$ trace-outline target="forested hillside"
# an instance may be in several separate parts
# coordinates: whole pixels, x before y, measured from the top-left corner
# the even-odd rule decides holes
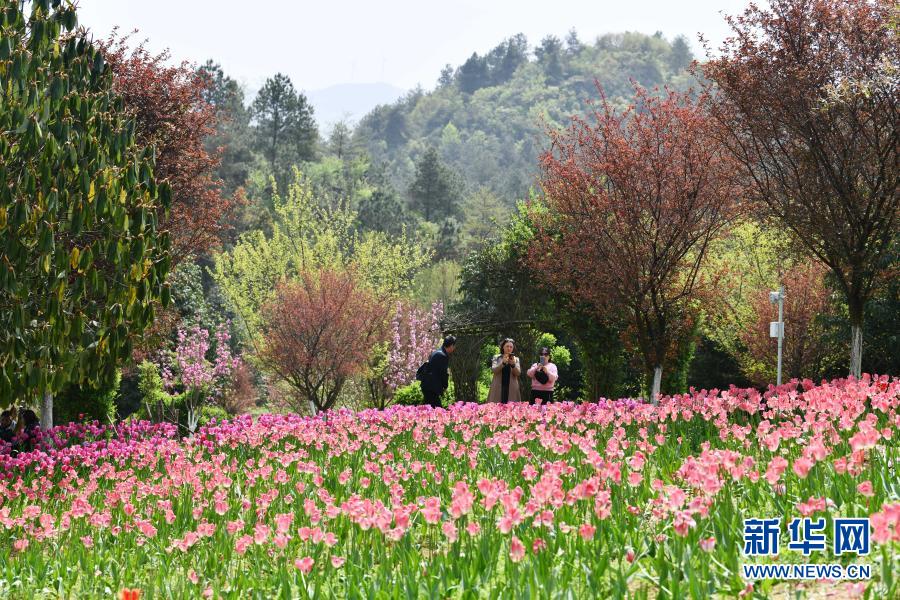
[[[683,36],[670,42],[658,34],[623,33],[603,35],[592,43],[580,41],[573,30],[564,42],[550,35],[529,53],[528,40],[521,34],[509,38],[484,55],[474,54],[462,65],[445,67],[434,91],[414,90],[393,105],[380,106],[364,117],[355,130],[355,139],[368,150],[374,163],[386,162],[391,183],[404,191],[414,179],[416,164],[430,146],[437,148],[441,161],[460,174],[467,192],[485,186],[509,204],[524,196],[534,180],[538,153],[546,145],[545,128],[566,124],[570,116],[588,111],[587,101],[598,97],[596,81],[616,104],[623,104],[633,96],[632,81],[651,88],[657,86],[688,87],[694,80],[684,71],[694,58]]]

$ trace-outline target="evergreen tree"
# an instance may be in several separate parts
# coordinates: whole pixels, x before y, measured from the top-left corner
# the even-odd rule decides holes
[[[495,238],[508,219],[509,215],[508,205],[487,187],[481,187],[468,197],[463,204],[462,212],[465,216],[462,226],[461,235],[464,255],[481,248]]]
[[[398,235],[402,233],[403,226],[406,221],[405,211],[394,190],[389,187],[384,189],[377,189],[368,197],[360,201],[357,217],[360,227],[364,231],[374,231],[381,232],[391,235]]]
[[[545,74],[549,82],[555,84],[559,83],[563,77],[562,54],[562,44],[556,36],[549,35],[543,39],[540,46],[535,50],[535,55]]]
[[[251,112],[255,128],[257,148],[263,153],[277,179],[282,179],[294,163],[314,160],[318,134],[312,108],[303,94],[297,92],[289,78],[280,73],[267,80],[252,103]]]
[[[693,55],[687,40],[684,35],[678,35],[673,41],[671,46],[670,65],[673,71],[681,71],[687,68],[693,62]]]
[[[341,160],[352,158],[353,151],[352,136],[352,130],[345,120],[340,120],[332,126],[328,139],[327,148],[330,154]]]
[[[486,58],[486,62],[491,85],[500,85],[510,80],[519,66],[528,62],[528,48],[527,39],[524,34],[519,33],[495,47]]]
[[[452,85],[454,79],[455,73],[455,69],[452,65],[448,63],[444,67],[441,72],[438,82],[438,87],[446,87]]]
[[[473,53],[471,57],[460,67],[458,77],[459,88],[462,92],[470,94],[485,86],[489,85],[490,81],[489,71],[487,62],[484,57],[479,57],[477,53]]]
[[[446,218],[440,223],[434,246],[436,260],[454,260],[458,258],[460,254],[461,227],[456,218],[451,216]]]
[[[435,148],[431,146],[416,165],[416,177],[409,190],[413,209],[418,211],[427,221],[435,222],[457,214],[459,209],[461,186],[457,175],[442,164]]]
[[[577,56],[583,48],[583,44],[578,37],[576,29],[572,27],[569,31],[566,38],[566,47],[565,52],[567,56],[572,57]]]
[[[26,3],[2,2],[2,54],[7,66],[2,77],[0,108],[0,288],[0,406],[42,396],[41,426],[52,427],[52,396],[71,384],[112,385],[120,364],[130,358],[133,341],[153,322],[157,298],[168,304],[169,290],[164,284],[170,262],[168,234],[156,228],[171,204],[170,189],[154,177],[153,150],[136,146],[135,127],[113,85],[113,73],[99,49],[77,27],[76,7],[71,4]]]
[[[249,176],[253,160],[249,127],[250,115],[245,103],[244,91],[236,81],[224,74],[219,64],[209,59],[198,71],[206,80],[207,84],[203,92],[203,99],[215,108],[217,113],[216,134],[206,139],[206,146],[209,153],[221,148],[221,161],[215,173],[218,178],[222,180],[224,195],[231,196],[238,187],[244,186]]]

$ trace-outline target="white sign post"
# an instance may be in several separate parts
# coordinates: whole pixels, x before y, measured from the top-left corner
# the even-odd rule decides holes
[[[771,291],[769,294],[770,303],[778,305],[778,322],[770,322],[770,337],[778,338],[777,363],[777,385],[781,386],[782,378],[782,353],[784,334],[784,326],[783,315],[784,287],[780,286],[778,291]]]

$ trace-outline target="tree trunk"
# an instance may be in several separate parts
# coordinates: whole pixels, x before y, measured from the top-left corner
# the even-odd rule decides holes
[[[479,358],[480,349],[483,338],[472,335],[460,334],[457,338],[456,349],[450,361],[450,375],[454,384],[454,401],[459,402],[478,402],[477,387],[477,381],[480,369]]]
[[[862,347],[864,315],[864,301],[855,296],[848,295],[849,320],[851,327],[851,340],[850,357],[849,374],[857,378],[861,377],[862,367]]]
[[[655,404],[658,402],[658,398],[660,393],[661,386],[662,372],[662,365],[655,365],[653,373],[653,380],[651,392],[650,397],[652,403]]]
[[[851,324],[851,341],[850,364],[850,374],[858,379],[861,375],[862,347],[863,332],[861,323],[857,324]]]
[[[311,416],[316,416],[318,411],[317,412],[316,406],[312,399],[308,399],[310,408]]]
[[[53,395],[49,392],[44,392],[41,404],[41,428],[44,430],[49,430],[53,425]]]

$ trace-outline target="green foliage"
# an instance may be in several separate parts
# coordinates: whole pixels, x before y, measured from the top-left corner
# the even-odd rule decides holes
[[[640,388],[639,380],[641,375],[634,372],[622,343],[620,331],[624,326],[612,319],[602,322],[593,316],[573,309],[565,311],[564,318],[566,329],[572,332],[578,357],[582,368],[582,398],[586,401],[592,402],[602,397],[613,398],[638,395]]]
[[[557,85],[562,81],[564,74],[562,51],[562,42],[555,36],[550,35],[543,39],[540,46],[535,49],[535,54],[538,64],[540,65],[548,83],[552,85]]]
[[[318,135],[312,108],[303,94],[296,91],[290,79],[285,75],[278,73],[266,81],[251,105],[251,114],[255,135],[255,146],[265,156],[271,172],[275,177],[279,184],[285,184],[290,178],[291,166],[314,159]]]
[[[698,390],[728,389],[731,384],[740,387],[751,387],[752,383],[745,376],[735,358],[725,350],[713,339],[703,336],[696,345],[694,358],[690,364],[687,381],[688,387],[693,387]]]
[[[138,388],[142,397],[141,408],[131,416],[135,419],[148,419],[156,421],[163,421],[174,422],[177,415],[177,423],[182,431],[188,431],[188,393],[176,394],[170,394],[165,391],[163,381],[156,365],[144,360],[138,367]],[[204,404],[200,409],[197,425],[202,427],[212,419],[219,421],[229,418],[228,412],[222,407],[209,404]]]
[[[675,355],[668,364],[661,382],[661,390],[663,394],[673,394],[686,393],[688,389],[688,380],[690,367],[696,353],[697,337],[701,325],[698,320],[690,333],[679,340]],[[648,390],[652,383],[652,375],[648,383]]]
[[[115,381],[118,364],[130,357],[133,340],[154,320],[153,302],[161,298],[166,305],[169,291],[163,284],[169,267],[168,234],[157,232],[157,222],[170,203],[168,186],[156,184],[153,175],[153,150],[135,148],[135,124],[126,117],[121,100],[112,91],[112,75],[99,50],[77,29],[75,7],[68,3],[6,1],[0,2],[0,182],[0,292],[0,406],[48,392],[57,393],[73,383],[107,387]],[[21,12],[22,6],[30,6],[30,17]]]
[[[411,208],[419,212],[426,221],[438,222],[458,215],[461,200],[462,184],[457,174],[443,165],[434,147],[429,147],[416,165],[416,174],[409,190],[409,194],[411,201]]]
[[[572,357],[571,351],[566,347],[558,344],[557,336],[553,334],[545,332],[538,336],[535,348],[535,355],[539,352],[541,348],[546,347],[550,350],[551,358],[552,362],[562,369],[571,365]]]
[[[394,393],[394,403],[400,405],[409,406],[420,405],[424,404],[424,396],[421,390],[420,384],[417,380],[407,385],[397,388]],[[451,377],[448,388],[445,392],[441,399],[443,406],[448,406],[453,403],[454,395],[454,384]]]
[[[434,240],[434,255],[437,260],[455,260],[460,256],[462,230],[459,221],[453,217],[448,217],[439,223]]]
[[[354,159],[361,156],[361,149],[357,141],[353,139],[351,126],[345,121],[341,120],[333,125],[328,135],[326,146],[326,150],[333,156],[340,160]]]
[[[116,400],[121,376],[118,372],[111,385],[98,389],[88,386],[70,385],[60,392],[55,399],[54,412],[54,419],[59,424],[65,424],[71,422],[91,421],[96,420],[103,424],[107,424],[113,422],[116,416]]]
[[[784,365],[785,381],[791,377],[809,377],[813,379],[837,376],[847,368],[840,366],[849,337],[849,317],[845,303],[828,301],[841,295],[837,289],[828,290],[828,278],[815,277],[815,261],[794,244],[787,232],[748,219],[733,227],[724,238],[716,241],[710,251],[705,276],[716,282],[723,301],[709,309],[699,333],[709,340],[705,350],[728,353],[740,368],[740,374],[729,381],[739,385],[742,378],[760,385],[775,380],[775,345],[766,353],[767,321],[777,319],[777,312],[764,299],[767,291],[784,284],[787,294],[784,317],[787,325]],[[701,387],[721,387],[722,380],[714,375],[707,381],[697,372],[690,378]],[[892,329],[887,320],[868,332],[877,338],[880,332]],[[889,341],[883,353],[876,353],[876,357],[891,355]],[[710,355],[711,360],[722,361]]]
[[[316,203],[311,186],[296,169],[293,183],[289,186],[286,198],[274,196],[275,214],[271,236],[257,230],[243,234],[232,249],[216,257],[213,278],[222,290],[223,296],[252,336],[258,334],[260,323],[260,309],[272,296],[279,282],[294,278],[305,269],[355,269],[366,286],[382,299],[396,298],[410,290],[414,274],[427,261],[427,256],[421,248],[405,240],[372,231],[360,233],[355,227],[357,214],[349,209],[324,209]]]
[[[365,387],[365,399],[364,406],[368,408],[383,409],[391,402],[391,390],[385,383],[389,362],[389,344],[386,340],[376,344],[372,349],[369,356],[367,367],[362,377]]]
[[[230,416],[226,410],[218,406],[210,405],[204,405],[201,409],[201,413],[198,422],[198,426],[203,426],[208,424],[213,418],[217,422],[221,422],[230,418]]]
[[[325,156],[316,162],[304,164],[303,173],[312,189],[319,206],[333,210],[357,209],[363,201],[374,193],[375,189],[367,179],[370,167],[368,160],[362,156],[352,158],[345,154],[342,159],[335,156]]]
[[[586,100],[597,98],[596,79],[614,104],[622,104],[632,97],[632,80],[649,89],[667,84],[680,90],[696,83],[683,67],[692,58],[689,49],[678,38],[671,43],[661,37],[632,33],[604,35],[593,44],[583,44],[571,32],[563,47],[556,38],[548,38],[535,50],[536,60],[528,61],[528,41],[521,35],[511,37],[483,56],[474,54],[457,69],[444,69],[438,88],[426,94],[416,90],[392,105],[378,107],[363,118],[353,135],[367,148],[375,163],[387,162],[390,181],[400,190],[415,178],[416,167],[430,146],[438,147],[443,163],[461,175],[469,190],[486,187],[502,199],[507,210],[528,193],[539,153],[544,147],[544,128],[565,125],[571,115],[587,112]]]
[[[381,232],[391,236],[398,236],[403,234],[407,219],[406,210],[395,192],[391,188],[374,190],[371,194],[361,199],[359,203],[358,218],[360,228],[364,231],[370,231]]]
[[[461,233],[462,250],[463,256],[468,256],[471,252],[479,250],[488,244],[496,241],[503,228],[509,220],[509,210],[502,200],[487,187],[481,187],[467,197],[463,204],[462,212],[464,216]]]
[[[244,92],[240,85],[233,79],[225,75],[220,66],[210,59],[198,71],[208,84],[202,97],[214,107],[219,118],[216,124],[216,134],[207,138],[206,145],[208,150],[222,149],[221,160],[215,174],[223,183],[223,193],[229,197],[240,187],[245,185],[254,163],[249,125],[250,115],[244,103]]]
[[[200,265],[194,262],[185,261],[179,264],[170,275],[168,281],[172,290],[172,302],[179,315],[181,324],[185,327],[198,326],[211,331],[215,329],[216,325],[224,320],[212,304],[210,295],[204,290],[203,275]]]
[[[428,306],[435,301],[441,301],[446,307],[462,298],[459,291],[461,267],[457,262],[450,260],[441,260],[424,267],[415,274],[412,291],[414,299],[422,306]]]
[[[394,403],[400,405],[409,406],[424,404],[424,396],[421,390],[420,383],[416,381],[404,386],[397,388],[394,393]]]
[[[490,368],[492,358],[498,353],[498,344],[492,341],[485,344],[480,348],[478,360],[479,370],[477,385],[485,388],[489,391],[493,375]]]
[[[174,397],[165,391],[162,378],[156,365],[148,361],[143,361],[137,366],[138,376],[138,389],[142,398],[142,403],[146,414],[146,406],[154,407],[160,403],[166,406],[171,406],[174,401]]]
[[[489,395],[490,389],[490,385],[485,385],[483,382],[479,381],[476,384],[477,401],[480,405],[486,403]]]
[[[538,288],[536,280],[522,262],[534,233],[526,217],[526,207],[520,204],[518,213],[514,215],[502,232],[499,240],[495,243],[486,245],[479,251],[469,256],[462,268],[460,290],[465,296],[456,308],[481,317],[494,320],[499,324],[523,320],[539,320],[545,316],[549,296]]]
[[[900,278],[892,277],[880,288],[866,304],[863,325],[863,338],[867,347],[862,359],[862,369],[864,373],[879,374],[892,374],[900,372],[900,288]],[[849,309],[842,295],[835,290],[833,296],[835,305],[833,314],[819,316],[825,338],[831,347],[843,351],[849,343],[850,337]],[[833,377],[842,376],[847,370],[848,364],[846,352],[839,352],[840,360],[824,373],[824,377]],[[895,253],[891,258],[895,272],[900,265]],[[834,288],[832,281],[829,277],[826,282]]]
[[[756,290],[777,289],[780,282],[780,274],[789,268],[792,260],[791,250],[787,242],[788,237],[781,232],[767,228],[750,219],[735,225],[724,238],[714,241],[709,253],[705,271],[707,278],[721,277],[720,289],[724,296],[723,310],[718,310],[709,316],[704,327],[711,339],[740,361],[744,355],[736,332],[756,321],[752,295]]]

